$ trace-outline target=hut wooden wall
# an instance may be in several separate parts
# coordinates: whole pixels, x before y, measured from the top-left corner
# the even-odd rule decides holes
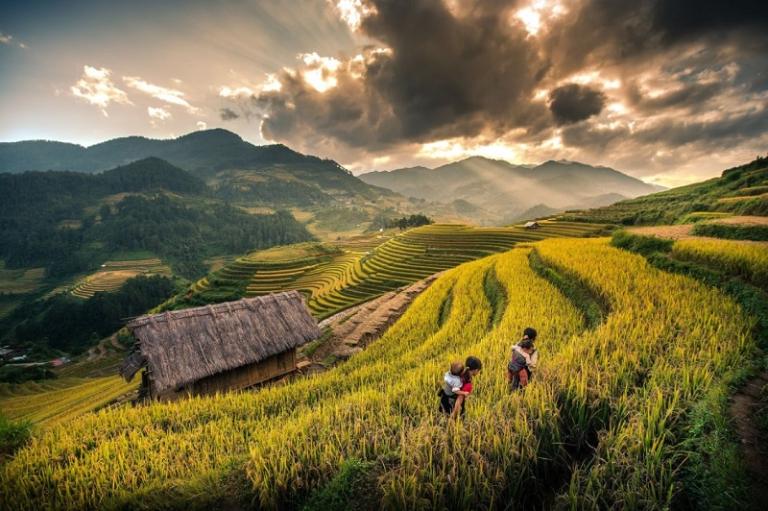
[[[296,352],[295,348],[268,358],[262,361],[243,366],[204,378],[193,383],[178,391],[165,392],[159,395],[153,393],[154,397],[165,400],[171,400],[191,394],[198,395],[212,394],[225,391],[241,389],[258,384],[289,373],[296,369]]]

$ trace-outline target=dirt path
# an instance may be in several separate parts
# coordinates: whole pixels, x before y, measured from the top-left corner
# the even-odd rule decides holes
[[[410,285],[385,294],[378,298],[341,312],[320,322],[320,328],[330,327],[333,333],[331,338],[322,345],[313,353],[311,358],[313,363],[319,363],[331,356],[340,359],[344,359],[360,351],[373,341],[379,338],[407,309],[413,300],[442,274],[436,274]]]
[[[752,509],[764,509],[768,499],[768,443],[758,424],[757,412],[763,404],[761,397],[763,390],[768,384],[768,372],[765,372],[751,380],[733,396],[730,406],[730,413],[733,419],[737,435],[741,442],[744,463],[751,478],[750,495]]]

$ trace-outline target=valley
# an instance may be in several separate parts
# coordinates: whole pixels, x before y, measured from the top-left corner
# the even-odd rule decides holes
[[[724,172],[722,177],[597,208],[545,215],[534,222],[481,226],[457,222],[450,207],[360,183],[338,191],[353,176],[337,168],[333,185],[299,171],[185,170],[153,157],[100,173],[40,172],[2,175],[5,185],[17,190],[19,210],[4,209],[6,238],[13,241],[21,214],[37,214],[35,250],[21,254],[17,245],[5,245],[2,281],[11,303],[2,320],[10,354],[25,358],[3,365],[0,408],[8,424],[26,424],[32,438],[11,449],[0,467],[5,509],[53,509],[193,507],[323,508],[328,498],[344,507],[365,502],[397,509],[431,505],[449,508],[513,501],[533,507],[607,507],[619,501],[631,506],[750,502],[752,464],[741,464],[739,442],[730,433],[729,393],[762,367],[768,321],[768,254],[761,192],[768,168],[762,159]],[[123,325],[134,317],[292,291],[299,291],[323,335],[296,351],[299,371],[253,388],[164,402],[138,400],[138,381],[125,382],[116,372],[135,341]],[[485,365],[464,419],[454,425],[436,415],[435,383],[449,360],[479,356]],[[524,393],[510,394],[503,370],[512,341],[530,324],[539,330],[542,366]],[[81,265],[47,255],[46,233],[88,258]],[[742,417],[738,431],[763,431]],[[280,188],[273,179],[308,185]],[[749,405],[763,414],[760,395]],[[467,484],[449,484],[457,476]]]

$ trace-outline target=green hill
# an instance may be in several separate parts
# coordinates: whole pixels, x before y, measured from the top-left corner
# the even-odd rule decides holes
[[[757,159],[747,164],[726,170],[717,178],[617,203],[606,207],[581,211],[570,211],[561,217],[565,220],[634,225],[688,223],[720,216],[727,214],[768,216],[768,157]]]
[[[0,256],[8,268],[45,266],[50,276],[63,276],[94,269],[116,251],[149,251],[169,262],[176,273],[193,279],[206,271],[202,261],[205,257],[309,240],[313,236],[287,212],[250,214],[219,199],[199,178],[158,158],[148,158],[95,175],[71,172],[27,172],[20,174],[0,174],[0,189],[5,193],[0,205]]]

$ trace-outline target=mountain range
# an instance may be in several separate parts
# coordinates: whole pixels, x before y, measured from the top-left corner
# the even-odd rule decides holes
[[[304,206],[321,203],[328,204],[358,198],[373,200],[392,193],[364,183],[334,161],[299,153],[281,144],[257,146],[245,141],[235,133],[222,129],[213,129],[194,132],[174,139],[158,140],[135,136],[118,138],[87,147],[75,144],[42,140],[0,143],[0,172],[17,173],[27,171],[65,170],[90,173],[100,172],[150,157],[160,158],[206,181],[224,197],[231,200],[243,200],[259,204]]]
[[[402,168],[386,172],[371,172],[358,176],[364,181],[370,184],[390,189],[406,196],[447,203],[459,200],[473,205],[500,220],[512,221],[516,219],[531,218],[537,213],[549,214],[567,209],[603,206],[628,198],[656,192],[665,189],[642,181],[610,168],[562,160],[558,161],[551,160],[538,165],[514,165],[508,162],[480,157],[472,157],[435,168],[419,167]]]
[[[28,141],[0,143],[0,172],[17,173],[28,171],[74,171],[82,173],[98,173],[149,158],[161,159],[203,181],[217,198],[242,206],[291,207],[317,210],[321,208],[367,208],[366,214],[371,217],[384,211],[415,212],[421,211],[440,218],[490,224],[505,223],[552,214],[560,211],[603,206],[625,199],[659,191],[661,187],[649,184],[610,168],[567,161],[548,161],[539,165],[514,165],[506,161],[472,157],[435,168],[419,167],[404,168],[386,172],[372,172],[356,176],[335,161],[299,153],[281,144],[257,146],[224,129],[213,129],[193,132],[175,139],[159,140],[135,136],[118,138],[87,147],[75,144],[51,141]]]

